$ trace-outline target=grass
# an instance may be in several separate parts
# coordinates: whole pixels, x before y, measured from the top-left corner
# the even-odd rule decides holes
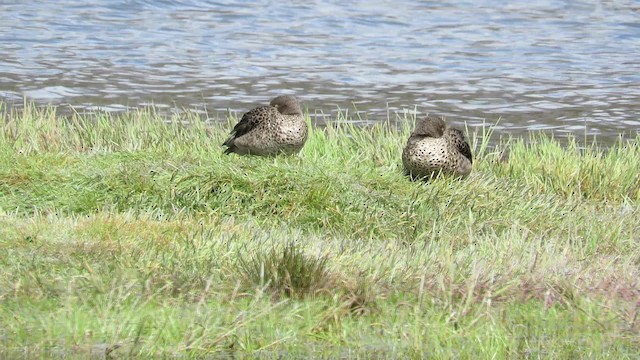
[[[254,255],[249,255],[247,260],[240,255],[239,261],[240,265],[239,269],[248,285],[271,290],[274,295],[283,295],[302,298],[308,295],[314,295],[317,289],[327,288],[325,283],[329,278],[326,267],[327,258],[310,257],[293,241],[283,245],[283,249],[272,248],[268,251],[260,250]]]
[[[313,130],[300,156],[271,158],[224,156],[220,146],[230,126],[207,122],[187,111],[167,119],[148,108],[117,115],[60,115],[54,107],[39,108],[30,104],[22,111],[1,111],[0,146],[0,357],[105,358],[135,356],[180,357],[227,356],[247,357],[476,358],[637,358],[640,354],[640,209],[640,139],[622,139],[607,149],[595,143],[582,147],[574,138],[562,145],[551,137],[536,133],[525,139],[497,139],[488,130],[470,134],[475,157],[473,174],[463,182],[441,177],[429,183],[412,182],[402,175],[400,153],[411,127],[411,118],[400,130],[383,123],[364,129],[339,122]]]

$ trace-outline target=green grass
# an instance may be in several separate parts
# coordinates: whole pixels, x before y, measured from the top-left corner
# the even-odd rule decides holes
[[[475,157],[473,174],[464,181],[440,177],[429,183],[411,181],[402,175],[400,154],[412,125],[411,118],[401,130],[383,123],[363,129],[340,122],[313,130],[300,156],[268,158],[222,155],[222,144],[230,124],[208,123],[189,111],[167,119],[150,109],[118,115],[59,115],[54,107],[40,108],[29,105],[21,113],[0,110],[0,357],[124,357],[129,356],[200,357],[204,356],[366,358],[638,358],[640,354],[640,177],[640,139],[623,139],[606,149],[596,143],[583,147],[574,138],[562,143],[539,133],[525,139],[499,139],[489,131],[470,134]]]

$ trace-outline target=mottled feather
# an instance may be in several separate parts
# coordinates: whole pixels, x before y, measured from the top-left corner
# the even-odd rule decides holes
[[[223,152],[227,154],[232,153],[262,155],[268,156],[280,153],[292,154],[300,151],[306,141],[308,130],[299,104],[296,97],[289,95],[275,97],[268,106],[263,106],[255,108],[244,114],[240,121],[235,125],[229,137],[222,145],[229,147]]]
[[[465,140],[464,134],[460,130],[456,129],[450,128],[449,131],[453,133],[451,137],[454,145],[460,153],[468,159],[471,163],[473,162],[471,150],[470,146]]]
[[[472,163],[472,156],[470,147],[460,130],[447,127],[443,118],[429,116],[419,120],[403,151],[402,158],[405,172],[415,178],[429,178],[439,174],[446,174],[463,177],[468,175],[471,171]]]
[[[236,124],[231,132],[230,137],[222,145],[228,147],[224,153],[229,154],[236,151],[234,140],[248,133],[254,129],[260,124],[265,122],[271,117],[276,117],[278,112],[275,107],[269,106],[262,106],[253,109],[244,114],[240,121]]]

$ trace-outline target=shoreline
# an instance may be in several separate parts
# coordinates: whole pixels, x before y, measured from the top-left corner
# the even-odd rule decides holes
[[[532,134],[542,134],[558,139],[562,144],[575,139],[582,146],[595,141],[602,146],[609,147],[616,143],[621,136],[626,139],[632,139],[638,136],[640,132],[631,129],[599,128],[585,122],[583,127],[579,129],[572,125],[572,129],[549,125],[541,125],[531,128],[515,124],[510,124],[501,117],[490,119],[465,120],[441,111],[430,112],[428,108],[420,108],[416,105],[412,107],[399,109],[390,109],[387,104],[386,116],[374,115],[358,109],[355,103],[352,108],[335,107],[330,109],[318,108],[307,108],[303,100],[304,112],[314,126],[321,128],[338,123],[343,123],[361,127],[369,127],[384,124],[388,126],[392,125],[399,131],[409,123],[413,124],[417,118],[430,114],[445,117],[454,127],[467,128],[471,132],[482,132],[489,128],[500,134],[500,138],[491,138],[491,145],[496,145],[509,138],[526,139]],[[151,113],[167,122],[176,118],[188,119],[192,121],[194,117],[199,117],[198,121],[218,125],[226,125],[230,118],[239,118],[253,106],[259,106],[260,101],[241,109],[208,109],[206,103],[185,107],[179,107],[163,104],[149,104],[137,106],[119,106],[106,111],[110,107],[98,106],[94,107],[76,106],[69,104],[48,104],[36,102],[25,98],[18,102],[4,102],[0,99],[0,117],[20,117],[25,108],[30,112],[35,108],[41,111],[55,110],[56,114],[63,118],[67,118],[78,115],[84,118],[93,118],[103,116],[117,118],[136,112]]]

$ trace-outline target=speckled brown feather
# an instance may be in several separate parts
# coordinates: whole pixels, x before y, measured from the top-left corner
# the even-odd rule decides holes
[[[448,128],[442,118],[429,117],[419,120],[404,149],[402,156],[405,173],[415,178],[429,178],[441,173],[459,176],[466,176],[471,172],[472,159],[471,150],[461,131],[453,128]]]
[[[307,139],[308,131],[299,103],[294,96],[286,95],[274,98],[269,105],[256,108],[246,113],[234,127],[229,138],[222,145],[229,147],[223,152],[226,154],[235,153],[243,155],[248,154],[270,156],[280,153],[293,154],[300,151]]]
[[[231,132],[230,137],[222,145],[228,147],[224,153],[229,154],[234,152],[238,149],[234,143],[234,140],[248,133],[257,127],[260,123],[266,123],[268,119],[276,117],[278,114],[277,108],[270,106],[262,106],[253,109],[243,115],[240,121],[236,124]]]
[[[469,144],[465,140],[464,134],[460,130],[452,128],[447,129],[450,133],[451,142],[460,153],[469,160],[469,162],[473,163],[472,155],[471,150]]]

